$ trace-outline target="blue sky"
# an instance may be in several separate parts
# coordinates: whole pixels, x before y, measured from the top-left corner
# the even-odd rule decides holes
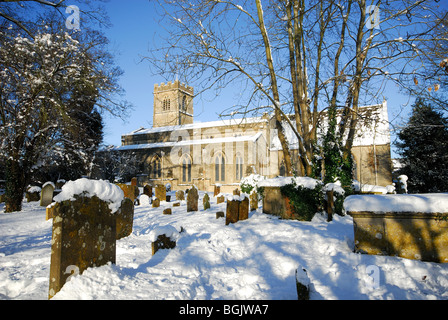
[[[121,135],[143,127],[152,127],[153,107],[153,91],[154,85],[165,81],[162,77],[152,76],[148,61],[141,61],[142,57],[149,56],[149,49],[157,46],[158,34],[164,30],[159,26],[158,17],[155,12],[154,5],[147,0],[132,0],[128,1],[118,0],[112,0],[105,4],[111,22],[113,26],[105,31],[110,41],[110,47],[115,57],[116,64],[125,72],[120,82],[126,93],[126,99],[134,105],[134,110],[129,113],[129,117],[124,121],[105,115],[105,131],[104,144],[121,145]],[[219,109],[210,109],[210,100],[206,97],[197,97],[194,103],[195,121],[207,121],[216,120]],[[226,106],[233,105],[232,99],[227,94],[213,102],[214,106]]]
[[[132,0],[128,1],[118,0],[110,0],[105,6],[113,26],[105,32],[111,43],[110,47],[115,57],[116,64],[122,68],[125,72],[120,82],[126,93],[125,98],[134,105],[134,109],[129,113],[129,117],[125,121],[105,115],[105,135],[104,140],[105,144],[121,145],[121,135],[142,127],[151,127],[153,108],[153,90],[154,84],[164,82],[164,79],[158,76],[152,76],[148,61],[141,61],[143,56],[148,56],[149,49],[156,46],[158,39],[157,34],[164,31],[159,25],[158,17],[155,11],[154,4],[147,0]],[[227,108],[236,104],[235,97],[238,93],[225,94],[211,101],[206,97],[195,98],[194,106],[195,114],[195,121],[207,121],[216,120],[218,112],[223,108]],[[408,102],[408,97],[400,95],[397,87],[393,85],[386,89],[385,96],[388,102],[389,110],[389,119],[395,125],[402,124],[407,117],[410,110],[410,105],[403,110],[402,105]]]

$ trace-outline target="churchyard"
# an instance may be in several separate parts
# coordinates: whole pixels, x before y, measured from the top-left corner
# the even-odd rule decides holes
[[[69,183],[61,191],[48,184],[41,189],[42,196],[25,202],[23,212],[0,215],[0,299],[196,299],[200,300],[221,299],[298,299],[298,282],[305,283],[309,299],[448,299],[448,264],[422,261],[416,257],[409,259],[384,252],[372,254],[362,254],[353,216],[334,215],[330,223],[324,214],[316,214],[311,221],[291,220],[263,212],[263,201],[235,190],[232,194],[223,194],[218,191],[208,193],[194,188],[185,193],[160,187],[137,187],[135,181],[122,185],[84,179]],[[47,206],[40,200],[48,197],[47,189],[55,193],[53,205]],[[360,201],[349,205],[357,213]],[[372,238],[379,240],[385,235],[378,236],[378,231]]]

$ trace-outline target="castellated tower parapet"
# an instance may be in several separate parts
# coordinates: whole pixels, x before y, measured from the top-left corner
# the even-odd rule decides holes
[[[177,80],[172,83],[171,81],[166,84],[164,83],[154,85],[154,106],[153,127],[159,127],[181,125],[193,123],[193,103],[194,91],[193,87],[184,84]]]

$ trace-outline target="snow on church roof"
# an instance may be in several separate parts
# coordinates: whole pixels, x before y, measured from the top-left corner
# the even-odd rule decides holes
[[[252,118],[233,119],[221,120],[206,122],[196,122],[192,124],[177,125],[173,126],[168,126],[152,128],[141,128],[124,135],[125,136],[130,136],[144,134],[148,134],[160,132],[166,132],[180,130],[196,129],[203,128],[218,127],[234,125],[242,125],[259,123],[264,122],[268,122],[268,120],[260,117],[250,117]]]
[[[174,141],[164,142],[160,142],[145,144],[140,144],[121,146],[114,149],[115,150],[124,151],[128,150],[149,149],[155,148],[174,147],[178,147],[194,145],[211,144],[217,144],[222,143],[233,142],[250,141],[255,142],[262,136],[262,132],[258,132],[257,134],[248,136],[241,136],[233,137],[235,136],[228,137],[216,138],[204,139],[190,140]]]
[[[387,103],[386,100],[383,104],[360,107],[359,110],[358,126],[353,145],[354,146],[385,145],[390,143],[390,133],[388,117]],[[287,140],[291,149],[298,149],[298,141],[297,137],[289,125],[285,123],[284,125],[284,129]],[[282,148],[278,137],[276,134],[272,136],[271,143],[271,150],[281,150]],[[318,129],[318,136],[322,136],[326,130],[327,122],[325,118],[321,123],[321,125]],[[341,117],[337,117],[338,124]],[[295,124],[294,120],[290,121]]]

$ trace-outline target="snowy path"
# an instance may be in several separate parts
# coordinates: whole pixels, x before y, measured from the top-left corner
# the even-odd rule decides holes
[[[149,206],[138,206],[135,211],[134,228],[132,235],[117,242],[117,264],[87,270],[80,276],[74,276],[53,299],[227,299],[231,300],[264,299],[296,299],[295,269],[300,265],[307,269],[311,284],[311,299],[448,299],[448,264],[428,263],[392,257],[362,255],[353,253],[353,227],[351,217],[335,217],[335,221],[328,223],[318,216],[311,222],[286,221],[261,213],[261,208],[256,212],[251,213],[249,220],[225,227],[224,219],[215,219],[216,211],[225,211],[225,204],[216,205],[216,198],[211,197],[211,211],[203,212],[201,203],[199,212],[187,213],[185,203],[173,209],[172,216],[162,215],[163,207],[171,207],[172,203],[163,202],[160,208],[153,209]],[[50,257],[51,221],[45,221],[45,210],[36,203],[24,204],[24,212],[17,214],[0,214],[0,299],[47,299]],[[151,257],[150,230],[163,225],[170,225],[183,231],[178,240],[176,248],[172,250],[161,250]]]

